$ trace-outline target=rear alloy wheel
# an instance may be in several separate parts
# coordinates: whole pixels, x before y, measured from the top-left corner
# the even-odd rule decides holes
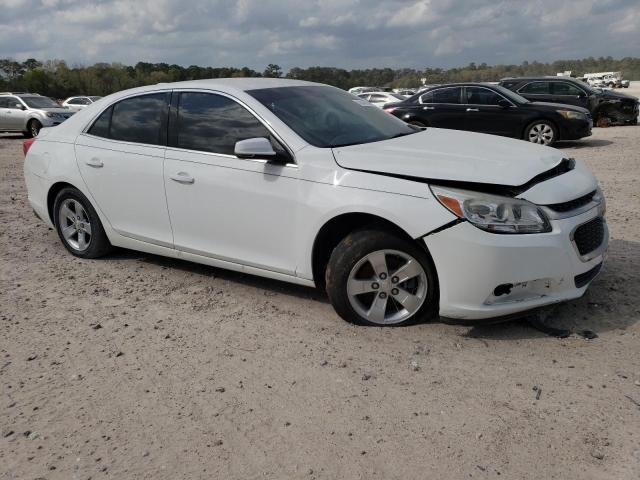
[[[73,188],[65,188],[57,195],[54,205],[54,217],[56,229],[61,240],[69,252],[76,256],[83,258],[96,258],[107,254],[112,248],[97,214],[86,197],[79,191]]]
[[[554,144],[557,138],[556,128],[550,122],[544,121],[537,121],[528,126],[525,133],[525,139],[530,142],[542,145],[550,146]]]
[[[429,318],[437,313],[437,281],[432,264],[426,252],[413,243],[383,231],[373,230],[363,230],[349,235],[334,249],[327,268],[326,277],[327,292],[332,303],[338,314],[347,321],[361,325],[386,326],[399,326]]]

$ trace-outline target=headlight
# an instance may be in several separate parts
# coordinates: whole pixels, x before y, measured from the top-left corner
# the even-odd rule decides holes
[[[436,186],[429,186],[432,192],[442,205],[458,217],[467,220],[478,228],[494,233],[512,234],[535,233],[551,232],[551,226],[547,218],[538,206],[525,200],[499,196],[476,192]]]
[[[568,119],[573,119],[586,120],[587,116],[583,113],[569,110],[557,110],[557,113]]]

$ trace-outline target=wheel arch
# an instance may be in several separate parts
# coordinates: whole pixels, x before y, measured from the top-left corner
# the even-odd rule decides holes
[[[332,252],[337,245],[350,233],[366,227],[379,229],[390,232],[411,242],[415,242],[414,238],[398,225],[378,215],[362,212],[351,212],[340,214],[326,221],[317,233],[313,243],[311,260],[313,278],[317,288],[325,289],[325,270]],[[422,248],[427,249],[421,242],[417,242]]]
[[[80,191],[77,187],[67,182],[61,181],[52,184],[48,191],[46,200],[47,210],[48,215],[51,222],[54,226],[56,225],[54,212],[53,211],[55,200],[59,192],[65,188],[73,188]]]

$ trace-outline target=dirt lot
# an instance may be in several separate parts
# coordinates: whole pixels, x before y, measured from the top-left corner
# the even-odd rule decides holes
[[[640,127],[595,128],[593,137],[561,146],[567,154],[584,159],[599,177],[607,199],[612,242],[606,267],[582,299],[554,308],[548,322],[576,330],[591,329],[600,336],[590,341],[576,334],[562,340],[545,336],[521,322],[489,326],[465,327],[434,323],[399,329],[357,328],[339,320],[325,298],[313,290],[125,250],[100,261],[82,261],[67,254],[54,233],[35,218],[27,204],[22,169],[21,138],[0,135],[0,386],[0,479],[205,478],[238,479],[340,479],[363,478],[396,479],[640,479]]]

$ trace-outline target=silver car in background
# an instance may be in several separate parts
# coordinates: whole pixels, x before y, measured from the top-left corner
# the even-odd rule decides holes
[[[55,126],[60,124],[74,114],[74,112],[57,104],[55,101],[47,97],[32,93],[0,93],[0,132],[18,132],[23,133],[25,137],[29,138],[37,136],[41,128]]]

